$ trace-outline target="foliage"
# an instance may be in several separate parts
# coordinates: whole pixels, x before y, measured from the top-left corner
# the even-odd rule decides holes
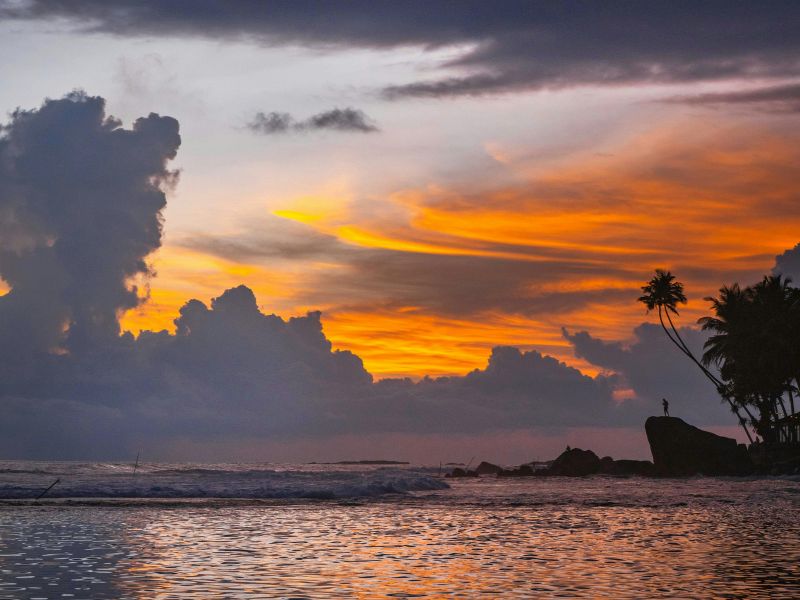
[[[724,385],[723,394],[737,406],[748,409],[753,429],[767,441],[772,441],[776,422],[795,413],[794,397],[800,382],[800,345],[797,338],[800,333],[800,290],[791,286],[791,281],[778,276],[766,276],[757,284],[742,289],[738,284],[721,287],[718,297],[709,297],[714,315],[698,320],[703,329],[713,333],[706,342],[703,364],[718,366]]]

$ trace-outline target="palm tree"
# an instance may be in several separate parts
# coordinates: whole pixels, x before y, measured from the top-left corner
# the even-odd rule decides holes
[[[736,405],[730,397],[723,383],[703,364],[692,353],[676,328],[670,314],[679,315],[677,304],[686,304],[687,300],[683,290],[683,284],[677,281],[675,277],[671,272],[656,268],[655,276],[642,289],[643,294],[638,300],[646,305],[648,311],[657,310],[661,326],[667,336],[678,349],[698,366],[703,374],[712,382],[719,393],[728,403],[731,409],[736,415],[747,436],[752,444],[753,439]],[[668,330],[664,320],[665,315],[669,326]]]
[[[795,414],[793,392],[797,379],[799,354],[797,340],[799,320],[798,315],[798,290],[790,286],[790,280],[777,276],[766,276],[759,284],[742,289],[737,284],[720,288],[719,298],[708,297],[716,317],[705,317],[699,320],[703,329],[715,332],[706,342],[703,362],[706,366],[716,364],[734,402],[746,411],[753,425],[765,440],[774,436],[776,420]],[[788,392],[791,412],[787,408],[782,397]],[[752,405],[759,415],[756,419],[747,406]]]
[[[753,380],[752,376],[744,376],[745,370],[752,369],[753,363],[751,355],[753,348],[750,332],[753,328],[751,292],[740,288],[738,284],[721,287],[719,298],[710,297],[704,298],[711,303],[716,317],[703,317],[697,321],[704,331],[715,331],[704,344],[705,351],[702,360],[705,366],[715,364],[719,369],[722,379],[728,383],[721,387],[720,393],[745,411],[750,419],[750,423],[757,429],[757,420],[748,408],[746,399],[753,393],[746,383]]]

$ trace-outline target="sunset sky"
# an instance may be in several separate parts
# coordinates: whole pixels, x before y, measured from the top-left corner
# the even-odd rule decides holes
[[[166,195],[162,235],[139,254],[152,270],[123,267],[125,286],[136,285],[140,302],[109,304],[125,332],[166,331],[180,338],[175,321],[190,298],[205,303],[242,284],[252,290],[261,313],[288,319],[320,310],[322,328],[333,349],[350,351],[381,390],[406,377],[414,400],[390,400],[391,410],[352,428],[323,424],[294,427],[292,418],[270,432],[231,429],[206,444],[201,423],[189,431],[143,429],[122,447],[55,441],[49,453],[81,456],[123,453],[146,438],[166,457],[186,458],[210,443],[231,457],[307,460],[332,451],[339,459],[392,451],[400,443],[417,445],[418,454],[494,453],[498,460],[522,460],[582,441],[599,452],[647,456],[638,416],[655,413],[664,394],[686,420],[734,435],[736,423],[701,378],[673,354],[636,298],[655,268],[671,269],[685,285],[689,301],[678,322],[689,328],[709,309],[703,299],[728,282],[752,283],[775,268],[778,255],[787,274],[800,265],[792,250],[800,240],[800,6],[790,2],[551,3],[485,2],[320,3],[176,2],[142,5],[124,0],[0,1],[0,105],[7,140],[23,127],[18,107],[33,119],[74,89],[105,100],[104,111],[126,129],[153,112],[178,122],[181,143],[153,142],[163,171],[141,171],[142,183],[153,179]],[[447,420],[467,394],[438,389],[496,373],[486,364],[496,347],[513,347],[576,379],[576,385],[599,386],[615,406],[631,405],[631,417],[586,419],[546,408],[594,393],[539,381],[526,370],[532,405],[519,409],[520,390],[493,425],[480,410],[449,428],[406,423],[416,404],[447,396],[436,410],[419,409],[419,421]],[[18,275],[2,256],[20,256],[71,234],[66,226],[33,236],[21,214],[42,200],[24,191],[17,171],[0,169],[0,289],[8,293]],[[8,410],[31,410],[19,427],[34,427],[37,402],[92,403],[87,415],[128,414],[116,399],[128,393],[86,386],[105,376],[73,365],[80,381],[60,394],[31,385],[56,376],[40,375],[0,390]],[[29,153],[46,179],[54,172],[45,131],[40,145],[0,147],[0,162]],[[34,372],[47,357],[79,357],[77,349],[57,336],[30,354]],[[9,334],[19,323],[0,301],[0,359],[26,332]],[[65,336],[85,306],[66,299],[57,334]],[[1,446],[8,455],[38,455],[30,446],[13,439]],[[250,391],[272,399],[272,378]],[[123,162],[137,162],[143,141]],[[57,207],[63,185],[48,191]],[[170,393],[152,392],[151,408]]]

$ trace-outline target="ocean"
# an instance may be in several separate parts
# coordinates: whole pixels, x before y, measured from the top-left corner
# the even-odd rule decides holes
[[[597,598],[798,598],[800,593],[800,478],[713,478],[661,479],[594,477],[580,478],[442,479],[437,468],[392,465],[142,464],[133,475],[131,464],[0,461],[0,599],[111,598],[115,599],[226,598]],[[61,480],[42,499],[32,500],[57,479]]]

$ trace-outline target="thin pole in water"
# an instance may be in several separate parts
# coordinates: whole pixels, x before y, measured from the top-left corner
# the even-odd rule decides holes
[[[60,478],[58,478],[47,488],[39,494],[36,499],[37,500],[41,499],[46,494],[57,484],[60,482]]]
[[[469,467],[470,467],[475,457],[473,456],[467,464],[465,471],[469,472]]]
[[[138,454],[137,455],[134,467],[133,474],[135,476],[138,465],[140,455],[140,451],[136,453]]]

